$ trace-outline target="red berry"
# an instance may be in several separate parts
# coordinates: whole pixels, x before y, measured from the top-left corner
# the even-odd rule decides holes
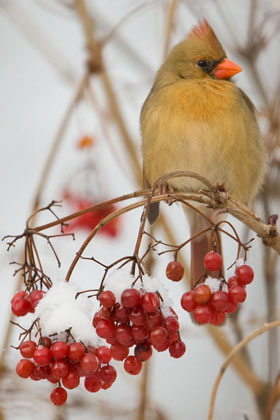
[[[225,312],[229,314],[233,313],[237,310],[238,304],[234,302],[233,302],[230,300],[228,300],[228,303],[227,308]]]
[[[34,310],[38,304],[40,300],[41,300],[45,293],[41,290],[34,290],[30,293],[29,297],[29,301],[33,309]]]
[[[146,292],[142,297],[141,304],[143,309],[147,312],[155,312],[159,307],[160,302],[157,294],[150,292]]]
[[[166,274],[167,278],[173,281],[177,282],[181,280],[183,278],[184,274],[184,267],[177,261],[171,261],[173,262],[169,262],[166,269]]]
[[[68,375],[70,371],[70,366],[67,360],[58,360],[54,362],[51,367],[51,375],[55,378],[60,379],[64,377],[68,376]]]
[[[151,330],[156,327],[161,326],[163,322],[163,318],[161,313],[160,310],[156,310],[155,312],[151,312],[146,314],[146,326],[147,326],[149,330]]]
[[[109,365],[105,365],[107,366],[103,366],[98,373],[100,378],[103,383],[108,383],[112,384],[116,379],[117,375],[116,369],[113,366]]]
[[[150,336],[150,340],[153,345],[160,346],[164,344],[167,339],[168,335],[166,328],[162,327],[157,327],[151,331]]]
[[[178,358],[182,357],[186,350],[186,348],[185,344],[181,341],[176,341],[171,344],[170,344],[169,348],[169,352],[171,357]]]
[[[173,342],[180,341],[180,338],[178,332],[174,332],[176,333],[170,334],[169,333],[168,340],[169,345],[173,343]]]
[[[116,327],[113,321],[111,320],[103,319],[99,321],[96,327],[96,333],[101,337],[106,339],[115,338],[116,332]]]
[[[210,300],[210,304],[213,309],[218,312],[222,312],[226,311],[228,304],[228,293],[225,292],[221,290],[220,291],[214,292],[211,296]]]
[[[132,308],[140,304],[141,300],[141,296],[138,290],[131,288],[132,289],[127,289],[123,291],[121,297],[121,301],[122,305],[126,308]]]
[[[238,280],[236,276],[232,276],[228,279],[227,283],[229,288],[238,284]]]
[[[32,311],[32,308],[30,302],[25,298],[20,297],[12,300],[12,304],[11,309],[14,315],[19,316],[25,316],[27,313]]]
[[[115,297],[114,293],[108,290],[100,293],[99,298],[100,304],[109,309],[113,307],[116,301],[116,297]]]
[[[168,316],[165,320],[165,326],[169,334],[171,334],[176,333],[179,329],[179,323],[177,319],[173,316]]]
[[[35,342],[33,341],[27,341],[21,343],[19,348],[21,355],[25,358],[32,358],[34,354],[34,350],[35,351],[37,346]]]
[[[36,363],[40,366],[46,366],[51,362],[52,358],[52,353],[47,347],[39,345],[35,351],[33,355],[33,358]]]
[[[170,344],[169,341],[170,340],[166,340],[163,344],[158,346],[159,345],[153,345],[153,346],[158,352],[162,352],[168,349]]]
[[[62,378],[62,382],[65,388],[69,389],[73,389],[79,386],[80,381],[80,377],[79,373],[75,370],[71,370],[67,376]]]
[[[41,345],[50,349],[52,344],[52,342],[50,338],[48,337],[40,337],[38,344],[39,345]]]
[[[38,381],[47,378],[48,374],[46,371],[46,368],[48,367],[44,367],[37,365],[35,365],[30,375],[30,379],[35,380],[33,381]],[[56,382],[58,381],[57,379]]]
[[[11,304],[12,303],[17,300],[20,299],[27,298],[28,296],[27,292],[23,291],[20,291],[16,293],[11,300]]]
[[[242,265],[238,267],[237,266],[235,273],[238,279],[238,282],[242,285],[250,284],[253,280],[254,276],[254,272],[252,268],[248,265]]]
[[[145,313],[142,307],[138,306],[139,307],[134,307],[131,311],[129,315],[129,320],[135,325],[144,325],[145,323]]]
[[[81,367],[85,373],[95,373],[98,369],[100,364],[98,359],[96,355],[91,353],[89,353],[84,355],[80,362]]]
[[[83,344],[79,342],[74,342],[69,345],[69,348],[68,357],[70,361],[75,362],[79,361],[84,356],[85,352],[85,348]]]
[[[21,359],[17,364],[16,368],[16,372],[20,377],[24,378],[28,378],[32,372],[34,367],[35,366],[33,362],[27,359]]]
[[[67,392],[64,388],[60,387],[54,388],[50,395],[50,399],[55,405],[60,406],[64,404],[66,402],[67,398]]]
[[[197,305],[195,301],[193,299],[193,291],[188,291],[183,294],[181,300],[181,305],[183,309],[189,312],[195,311],[194,310]]]
[[[152,355],[152,348],[149,344],[145,343],[140,343],[142,344],[137,344],[134,349],[134,353],[137,360],[142,361],[140,362],[147,361]]]
[[[223,312],[214,312],[212,316],[211,321],[210,321],[212,325],[218,326],[222,324],[225,320],[225,313]]]
[[[146,340],[149,336],[149,332],[148,328],[143,325],[138,325],[140,326],[134,325],[131,329],[132,335],[134,339],[134,340],[138,341],[142,341]]]
[[[84,385],[86,390],[90,392],[97,392],[100,390],[101,386],[101,381],[97,374],[93,374],[95,375],[91,375],[85,378]]]
[[[125,323],[129,321],[129,309],[124,307],[118,303],[115,304],[113,311],[113,316],[116,321]]]
[[[194,301],[198,304],[206,304],[209,300],[211,295],[211,291],[209,287],[205,284],[200,284],[194,289],[192,297]]]
[[[124,368],[126,372],[132,375],[136,375],[139,374],[142,368],[142,362],[138,360],[135,356],[129,356],[125,359],[124,364]]]
[[[118,342],[122,345],[127,347],[131,347],[134,343],[134,339],[132,334],[132,330],[130,326],[126,324],[119,324],[116,330],[116,334],[115,336]]]
[[[219,254],[215,252],[209,252],[205,255],[204,260],[204,265],[207,270],[212,271],[217,271],[221,269],[222,263],[222,256]]]
[[[230,287],[228,291],[229,298],[232,302],[236,303],[240,303],[244,301],[245,301],[247,294],[244,286],[236,285],[231,287]]]
[[[68,354],[69,350],[69,348],[66,342],[64,342],[60,341],[62,342],[57,342],[52,345],[51,348],[51,349],[54,359],[61,359],[65,358]]]
[[[195,321],[200,324],[204,324],[209,323],[212,317],[212,312],[208,305],[199,305],[194,309],[193,314],[193,316]]]
[[[128,355],[129,353],[129,348],[121,345],[122,344],[116,343],[110,346],[110,353],[113,359],[120,361],[124,360]]]
[[[101,363],[109,363],[111,359],[110,349],[106,346],[99,346],[96,351],[96,355]]]

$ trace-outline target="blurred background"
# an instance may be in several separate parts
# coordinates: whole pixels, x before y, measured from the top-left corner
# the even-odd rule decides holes
[[[280,127],[280,78],[279,74],[280,4],[279,0],[200,0],[133,0],[75,0],[0,0],[0,51],[1,61],[0,130],[1,236],[23,233],[27,217],[39,207],[45,206],[53,200],[64,200],[56,212],[61,217],[92,204],[141,189],[142,183],[139,117],[141,107],[152,85],[155,73],[171,47],[183,38],[200,19],[207,18],[231,59],[240,64],[243,70],[235,80],[256,105],[268,153],[267,173],[263,189],[255,205],[255,212],[266,221],[271,214],[278,213],[279,203]],[[66,406],[58,409],[49,402],[50,383],[19,379],[14,371],[20,353],[9,345],[17,345],[19,328],[8,329],[10,317],[10,299],[20,287],[18,276],[12,277],[16,266],[8,264],[22,259],[23,242],[19,242],[7,254],[5,242],[1,242],[1,292],[0,296],[1,324],[0,332],[1,346],[0,418],[7,419],[127,419],[202,420],[207,418],[211,389],[225,357],[237,342],[264,323],[279,318],[280,293],[277,275],[279,271],[276,254],[262,244],[255,234],[234,219],[229,217],[244,241],[255,238],[247,257],[255,272],[255,281],[248,289],[248,296],[240,311],[220,328],[197,327],[180,307],[180,297],[188,287],[187,282],[169,283],[165,276],[165,266],[171,258],[168,254],[155,259],[152,272],[164,281],[179,316],[183,340],[188,348],[181,359],[171,359],[168,352],[154,354],[143,374],[136,377],[126,375],[117,362],[118,379],[111,389],[90,395],[81,387],[70,392]],[[279,343],[277,329],[255,339],[227,370],[219,387],[214,419],[276,419],[280,417],[279,388],[274,387],[273,411],[268,409],[272,388],[279,372]],[[142,210],[133,210],[99,233],[84,254],[107,264],[133,252]],[[52,242],[61,262],[61,268],[45,242],[38,243],[44,267],[53,282],[64,278],[70,264],[92,225],[105,216],[102,212],[89,220],[73,221],[74,241],[70,237],[54,238]],[[162,215],[153,232],[157,239],[179,244],[190,235],[181,207],[161,205]],[[81,290],[98,287],[102,276],[102,268],[84,259],[77,264],[71,280]],[[224,237],[226,267],[236,259],[236,244]],[[45,212],[34,221],[34,225],[55,220],[51,212]],[[189,265],[189,252],[186,248],[181,259]],[[21,324],[27,326],[32,318],[25,317]]]

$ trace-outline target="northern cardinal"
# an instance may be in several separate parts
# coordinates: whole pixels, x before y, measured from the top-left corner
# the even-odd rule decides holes
[[[197,24],[183,41],[175,45],[157,72],[153,86],[143,106],[141,113],[141,125],[144,178],[150,187],[157,179],[165,174],[179,170],[195,172],[207,178],[214,186],[220,181],[224,182],[225,188],[231,197],[244,203],[249,203],[259,190],[263,179],[264,163],[264,146],[255,116],[255,107],[245,93],[232,82],[231,77],[240,72],[242,68],[228,59],[224,50],[206,19]],[[191,274],[193,287],[205,273],[203,258],[210,249],[211,234],[206,234],[191,242]],[[167,188],[183,193],[186,188],[204,188],[198,180],[182,177],[170,179],[167,183]],[[209,222],[190,209],[187,213],[192,236],[209,226]],[[152,204],[149,216],[150,223],[154,221],[158,214],[158,204]],[[200,207],[201,211],[213,218],[213,211]]]

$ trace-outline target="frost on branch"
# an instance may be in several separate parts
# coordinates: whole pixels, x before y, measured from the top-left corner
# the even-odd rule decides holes
[[[73,336],[76,341],[80,341],[87,345],[97,346],[98,338],[92,326],[92,316],[96,308],[93,301],[82,295],[75,299],[78,290],[71,284],[61,281],[51,287],[36,307],[35,316],[40,318],[40,324],[43,335],[49,336],[58,333],[57,339],[61,340],[65,340],[66,330],[70,330],[71,336]]]

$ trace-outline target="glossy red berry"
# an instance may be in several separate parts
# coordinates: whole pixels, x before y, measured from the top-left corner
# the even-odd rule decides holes
[[[238,281],[241,285],[245,285],[250,284],[253,280],[254,276],[254,272],[252,268],[248,265],[242,265],[238,267],[237,266],[235,273],[237,277]]]
[[[209,300],[211,295],[211,291],[209,287],[205,284],[200,284],[194,289],[192,297],[194,301],[198,304],[206,304]]]
[[[183,309],[189,312],[192,312],[195,308],[197,305],[193,298],[193,291],[188,291],[183,294],[181,300],[181,305]]]
[[[25,316],[27,313],[32,311],[32,308],[30,302],[24,297],[17,297],[19,298],[14,298],[12,301],[11,309],[14,315],[19,316]]]
[[[110,353],[113,359],[120,361],[124,360],[128,355],[129,353],[129,348],[121,345],[122,344],[116,343],[114,344],[112,344],[110,348]]]
[[[132,375],[136,375],[139,374],[142,368],[142,362],[138,360],[135,356],[129,356],[125,359],[124,364],[124,368],[126,372]]]
[[[69,345],[68,357],[70,361],[75,362],[79,361],[84,356],[85,352],[85,348],[83,344],[79,342],[74,342]]]
[[[162,327],[157,327],[151,331],[150,336],[150,340],[153,345],[160,346],[164,344],[167,339],[168,335],[166,328]]]
[[[92,392],[97,392],[100,390],[101,386],[101,381],[98,375],[96,374],[92,375],[91,375],[85,378],[84,382],[84,386],[87,391]]]
[[[167,329],[168,333],[168,334],[172,334],[177,332],[179,329],[179,323],[177,319],[173,316],[168,316],[165,320],[165,328]]]
[[[147,339],[149,336],[149,330],[146,326],[142,325],[136,326],[138,325],[133,325],[131,329],[132,335],[134,339],[135,340],[139,342],[139,341],[143,341]]]
[[[141,296],[138,290],[131,288],[132,289],[128,289],[124,290],[121,296],[121,301],[122,305],[126,308],[132,308],[140,304],[141,300]]]
[[[114,293],[108,290],[101,292],[99,296],[99,300],[102,306],[103,306],[110,309],[111,308],[113,307],[116,301],[116,297],[115,297]]]
[[[122,345],[127,347],[131,347],[134,343],[134,339],[132,334],[132,330],[130,326],[126,324],[122,323],[123,324],[119,324],[116,330],[116,334],[115,336],[118,342]]]
[[[166,274],[167,278],[173,281],[177,282],[181,280],[183,278],[184,274],[184,268],[181,263],[180,263],[177,261],[171,261],[173,262],[169,262],[166,269]]]
[[[212,316],[212,312],[208,305],[197,305],[193,312],[193,316],[195,321],[200,324],[206,324],[210,322]]]
[[[220,291],[214,292],[211,296],[210,300],[210,304],[213,309],[218,312],[222,312],[226,311],[228,304],[228,293],[225,292],[221,290]]]
[[[98,369],[100,364],[98,359],[96,355],[92,353],[89,353],[84,355],[80,362],[81,367],[85,373],[95,373]]]
[[[52,391],[50,395],[50,399],[55,405],[60,406],[64,404],[66,402],[67,398],[67,392],[64,388],[60,387],[57,387]]]
[[[114,367],[110,365],[106,365],[101,368],[98,373],[100,378],[103,383],[108,383],[112,384],[116,379],[117,375],[116,369]]]
[[[53,377],[58,379],[58,380],[64,377],[68,376],[68,375],[70,371],[70,366],[66,359],[62,360],[57,360],[52,364],[51,369],[51,374]]]
[[[112,356],[111,356],[109,347],[105,346],[99,346],[96,351],[96,355],[99,360],[99,362],[105,364],[110,362]]]
[[[16,372],[20,377],[24,378],[28,378],[32,372],[34,367],[35,366],[33,362],[27,359],[21,359],[17,364],[16,368]]]
[[[145,343],[140,343],[142,344],[137,344],[134,349],[134,353],[137,360],[142,361],[140,362],[147,361],[152,355],[152,348],[149,344]]]
[[[113,321],[111,320],[105,319],[103,319],[99,321],[96,327],[96,333],[102,338],[108,339],[113,338],[115,338],[116,332],[116,327]]]
[[[236,285],[231,287],[230,287],[228,291],[229,298],[232,302],[236,303],[240,303],[244,301],[245,301],[247,295],[245,287],[244,287],[240,285]]]
[[[49,349],[50,349],[52,344],[52,340],[48,337],[42,336],[44,337],[40,337],[38,344],[39,345],[41,345],[48,348]]]
[[[228,279],[227,283],[229,288],[238,284],[238,280],[236,276],[232,276]]]
[[[142,297],[141,304],[143,309],[147,312],[155,312],[159,308],[159,304],[160,304],[158,295],[152,292],[146,292]]]
[[[223,312],[213,312],[212,316],[211,321],[210,321],[212,325],[218,326],[222,324],[225,320],[225,313]]]
[[[69,350],[68,344],[65,342],[60,341],[55,343],[51,346],[51,350],[54,358],[57,359],[61,359],[65,358],[68,354]]]
[[[169,352],[171,357],[178,358],[182,357],[186,350],[186,348],[185,344],[181,341],[176,341],[171,344],[170,344],[169,348]]]
[[[137,306],[132,309],[129,315],[129,320],[135,325],[144,325],[145,323],[145,313],[142,307],[141,306]]]
[[[21,355],[25,358],[32,358],[33,356],[37,346],[35,342],[33,341],[27,341],[21,343],[19,348]]]
[[[225,312],[229,314],[233,313],[237,310],[238,304],[234,302],[232,302],[229,298],[227,308]]]
[[[163,318],[161,313],[160,310],[156,310],[155,312],[151,312],[146,314],[146,326],[147,326],[149,330],[151,330],[156,327],[161,326],[163,322]]]
[[[62,382],[65,388],[69,389],[73,389],[79,386],[80,381],[80,377],[79,373],[75,370],[71,370],[67,376],[62,378]]]
[[[219,254],[215,252],[209,252],[205,255],[204,260],[204,265],[207,270],[212,271],[217,271],[221,269],[222,263],[222,256]]]
[[[36,363],[40,366],[46,366],[51,362],[52,358],[52,353],[47,347],[39,345],[35,351],[33,355],[33,358]]]
[[[31,305],[34,311],[39,302],[43,297],[45,293],[41,290],[34,290],[30,293],[29,297],[29,301]]]
[[[125,323],[129,321],[129,315],[130,309],[128,308],[126,308],[118,303],[116,303],[113,309],[113,319],[119,322]]]

